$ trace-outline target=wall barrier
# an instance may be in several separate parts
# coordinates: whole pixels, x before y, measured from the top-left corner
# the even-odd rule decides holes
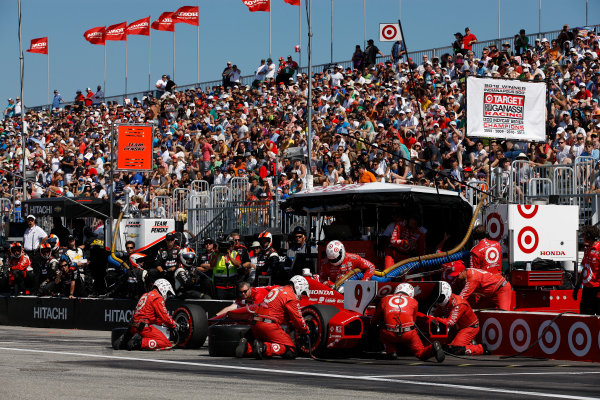
[[[138,301],[126,299],[112,299],[80,298],[76,299],[24,296],[10,297],[0,297],[0,324],[5,325],[38,327],[45,328],[83,329],[92,330],[110,330],[116,327],[124,327],[129,321]],[[167,309],[172,312],[183,304],[197,304],[203,307],[209,318],[215,315],[221,309],[231,304],[232,300],[183,300],[175,299],[166,301]]]

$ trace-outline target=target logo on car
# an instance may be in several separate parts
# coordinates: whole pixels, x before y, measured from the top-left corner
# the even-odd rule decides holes
[[[527,226],[519,231],[517,241],[518,246],[520,250],[524,253],[528,254],[533,253],[537,249],[539,242],[539,237],[538,233],[534,227]]]
[[[402,37],[400,27],[398,23],[379,23],[379,42],[389,41],[393,41],[402,40]]]

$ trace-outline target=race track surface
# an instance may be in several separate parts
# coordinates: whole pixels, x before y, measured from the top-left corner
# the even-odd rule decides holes
[[[0,393],[1,399],[136,399],[258,399],[380,399],[384,398],[405,399],[413,398],[428,399],[527,399],[544,398],[585,399],[600,398],[600,369],[597,364],[514,358],[505,360],[492,356],[466,360],[449,358],[444,363],[424,362],[408,357],[393,361],[366,359],[342,359],[323,361],[308,359],[286,360],[275,359],[258,361],[253,359],[211,358],[206,349],[147,352],[113,351],[110,345],[110,332],[13,327],[0,326],[0,374],[3,378]]]

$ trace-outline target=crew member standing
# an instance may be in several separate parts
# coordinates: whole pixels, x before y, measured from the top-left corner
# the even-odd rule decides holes
[[[480,225],[473,230],[472,238],[477,241],[480,241],[471,249],[470,256],[470,267],[493,273],[502,274],[502,267],[501,246],[499,242],[490,239],[489,235],[484,226]]]
[[[339,241],[335,240],[328,243],[326,249],[326,254],[328,261],[325,265],[322,266],[320,277],[321,282],[328,282],[335,283],[346,274],[356,268],[359,268],[363,274],[362,280],[369,280],[374,275],[375,269],[375,265],[369,261],[356,254],[350,253],[346,253],[344,245]]]
[[[275,355],[292,359],[296,357],[297,353],[296,347],[289,334],[282,329],[281,325],[293,325],[298,335],[309,335],[309,329],[300,311],[300,300],[303,294],[309,295],[309,285],[305,278],[297,275],[291,278],[289,285],[275,288],[271,290],[258,307],[254,316],[251,329],[255,339],[251,347],[246,338],[241,338],[236,350],[236,357],[240,358],[246,355],[253,355],[258,359]]]
[[[386,249],[385,264],[386,268],[391,267],[395,263],[411,257],[419,256],[425,254],[426,244],[425,237],[426,229],[421,226],[417,217],[412,216],[406,221],[399,221],[394,227],[390,240],[390,246]]]
[[[465,268],[463,261],[459,260],[446,266],[446,270],[444,274],[451,283],[455,282],[457,284],[464,281],[464,285],[459,295],[471,304],[471,306],[475,306],[474,295],[478,295],[490,301],[499,309],[509,311],[511,307],[512,295],[512,289],[510,284],[502,275],[472,268]]]
[[[441,281],[441,295],[433,314],[437,320],[445,324],[451,332],[452,342],[446,346],[447,352],[460,355],[482,355],[488,353],[482,344],[473,345],[472,343],[479,331],[479,321],[468,302],[460,296],[453,294],[449,283]]]
[[[595,226],[582,226],[581,233],[585,247],[584,254],[581,264],[581,272],[579,276],[573,292],[573,297],[576,301],[581,284],[583,287],[580,305],[580,314],[589,315],[600,315],[600,281],[600,240],[600,230]]]
[[[36,225],[36,217],[33,215],[28,215],[26,219],[28,227],[24,232],[23,241],[23,247],[25,252],[30,259],[33,272],[34,287],[37,289],[38,285],[38,281],[40,274],[40,267],[41,259],[39,250],[40,244],[45,243],[46,238],[48,235],[42,228]]]
[[[410,349],[413,355],[421,360],[425,360],[435,355],[437,362],[444,362],[445,356],[439,342],[435,341],[426,347],[423,344],[415,328],[415,324],[418,307],[418,303],[414,298],[414,289],[412,285],[408,283],[401,283],[395,289],[394,294],[385,296],[380,302],[372,322],[378,322],[383,319],[383,325],[380,331],[379,337],[384,345],[386,353],[393,359],[397,359],[397,350],[396,346],[400,344]]]

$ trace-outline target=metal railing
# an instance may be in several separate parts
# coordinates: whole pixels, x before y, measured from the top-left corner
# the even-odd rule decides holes
[[[444,54],[453,54],[453,49],[451,45],[447,46],[434,48],[409,52],[408,57],[412,58],[415,62],[419,62],[423,55],[428,55],[430,59],[434,57],[438,57]],[[503,38],[487,40],[481,40],[473,45],[473,50],[476,55],[481,54],[482,48],[494,44],[500,48],[502,43],[506,42],[510,43],[512,48],[514,44],[514,36],[509,36]],[[114,101],[122,105],[125,98],[132,99],[136,97],[141,100],[142,97],[155,92],[155,89],[147,90],[105,97],[103,102]],[[220,86],[222,85],[222,79],[177,86],[179,90],[193,89]],[[554,31],[538,32],[527,35],[530,44],[533,44],[535,39],[544,37],[551,41],[560,35],[560,30]],[[345,68],[353,68],[352,60],[313,65],[313,70],[315,73],[329,68],[333,65],[341,65]],[[241,77],[240,83],[245,86],[251,85],[254,79],[255,75],[249,75]],[[51,106],[47,104],[33,107],[27,107],[28,110],[39,111],[43,109],[47,109]],[[308,73],[308,67],[299,67],[298,74]],[[390,59],[389,57],[378,57],[376,62],[384,62]],[[597,32],[600,25],[588,25]],[[73,102],[64,102],[61,107],[75,103]]]

